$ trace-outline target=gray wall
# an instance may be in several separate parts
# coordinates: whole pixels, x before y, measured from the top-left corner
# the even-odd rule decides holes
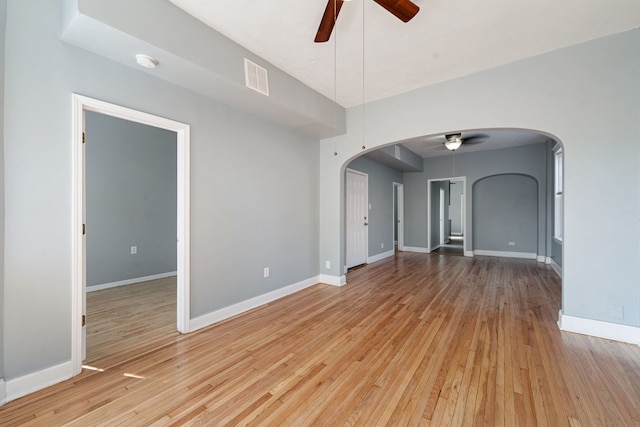
[[[86,221],[87,225],[86,246],[87,256],[86,260],[87,286],[92,286],[176,271],[177,251],[176,239],[177,207],[177,140],[176,133],[88,111],[85,116],[86,151]],[[137,254],[130,254],[130,246],[137,246]]]
[[[529,176],[510,174],[492,176],[478,180],[473,184],[473,244],[474,250],[482,250],[506,252],[538,253],[538,189],[537,182]],[[512,241],[515,245],[509,246]]]
[[[530,144],[511,148],[469,153],[463,153],[459,152],[455,154],[455,176],[466,176],[465,201],[466,227],[465,250],[483,249],[476,247],[473,237],[474,231],[472,209],[474,201],[474,196],[470,190],[475,182],[488,176],[504,174],[522,174],[532,176],[541,184],[538,188],[538,246],[544,250],[545,246],[546,214],[547,196],[546,192],[547,144]],[[424,159],[424,173],[404,173],[406,199],[405,204],[406,208],[405,215],[410,217],[405,223],[406,229],[405,233],[408,239],[407,246],[426,248],[427,237],[426,212],[427,204],[426,183],[428,179],[444,178],[452,176],[452,169],[451,156]],[[512,247],[511,251],[520,252]]]
[[[367,104],[365,108],[368,126],[363,137],[361,129],[362,107],[347,110],[347,135],[322,140],[320,152],[321,205],[320,222],[321,243],[320,262],[329,260],[337,269],[323,269],[326,274],[340,275],[341,244],[344,235],[341,230],[342,194],[342,169],[361,149],[363,139],[369,150],[424,135],[436,135],[464,129],[510,128],[538,130],[561,142],[564,146],[565,178],[565,224],[563,248],[563,315],[640,327],[640,247],[636,239],[623,239],[614,252],[593,251],[594,242],[610,240],[612,211],[616,213],[615,223],[630,236],[640,236],[640,171],[640,129],[638,122],[640,107],[640,30],[636,29],[572,46]],[[616,318],[612,313],[612,305],[624,306],[624,318]],[[414,236],[406,234],[426,246],[426,233]],[[616,134],[616,149],[602,142],[611,140]],[[337,157],[332,155],[334,146],[342,147]],[[463,156],[461,152],[456,157],[456,171]],[[513,173],[518,171],[504,170],[496,173]],[[426,205],[417,207],[416,212],[426,209]],[[546,184],[538,178],[540,188]]]
[[[359,157],[351,162],[348,167],[355,170],[368,174],[368,194],[370,207],[369,214],[368,239],[368,256],[371,257],[394,249],[393,220],[393,197],[394,191],[393,182],[402,183],[402,173],[385,165],[365,157]]]
[[[149,74],[63,43],[59,40],[60,4],[50,0],[9,0],[7,12],[5,127],[5,322],[4,327],[5,377],[11,379],[68,361],[71,357],[71,147],[71,93],[77,93],[191,124],[191,318],[196,317],[318,275],[319,155],[317,141],[156,78]],[[271,276],[263,279],[263,269],[270,266]],[[33,65],[34,56],[47,67]]]
[[[461,209],[462,201],[462,196],[464,193],[464,186],[461,181],[450,181],[450,195],[449,216],[451,220],[451,234],[463,234],[462,219],[462,213]]]
[[[4,240],[4,205],[4,108],[4,96],[5,54],[4,56],[5,44],[6,10],[7,0],[0,0],[0,196],[0,322],[0,380],[4,378]]]

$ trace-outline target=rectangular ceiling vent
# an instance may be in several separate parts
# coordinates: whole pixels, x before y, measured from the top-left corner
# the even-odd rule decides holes
[[[245,79],[247,87],[256,91],[264,95],[269,96],[268,80],[267,71],[266,69],[254,63],[246,58],[244,58],[245,70]]]

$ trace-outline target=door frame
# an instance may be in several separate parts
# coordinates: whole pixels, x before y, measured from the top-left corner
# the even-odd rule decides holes
[[[398,251],[404,250],[404,184],[402,183],[393,182],[393,193],[397,192],[397,218],[395,214],[396,210],[393,209],[396,202],[396,198],[393,197],[394,195],[392,194],[392,208],[394,213],[393,217],[394,224],[392,224],[392,236],[395,231],[395,225],[397,222],[398,226],[397,243]]]
[[[90,111],[175,132],[177,137],[177,330],[182,333],[190,332],[190,125],[77,94],[72,94],[72,156],[71,193],[72,197],[71,218],[71,269],[71,358],[73,375],[79,374],[82,370],[83,351],[86,345],[83,336],[85,329],[82,324],[86,294],[85,272],[86,268],[85,249],[85,240],[83,234],[85,195],[85,182],[84,169],[85,165],[83,141],[84,125],[84,111]]]
[[[370,224],[369,205],[368,190],[368,174],[354,169],[347,168],[345,172],[345,189],[346,187],[345,195],[345,214],[349,208],[347,207],[348,199],[348,193],[349,188],[347,184],[349,173],[352,173],[364,177],[366,185],[365,192],[364,210],[366,214],[365,220]],[[348,224],[348,220],[345,215],[345,271],[356,265],[349,265],[347,258],[348,256],[348,232],[347,228]],[[369,234],[368,232],[369,228],[367,224],[365,227],[365,241],[364,248],[365,252],[364,257],[364,264],[368,264],[368,254]]]
[[[469,256],[465,248],[470,241],[467,235],[466,228],[466,199],[467,195],[466,176],[460,176],[456,177],[442,178],[427,179],[427,237],[426,248],[428,252],[432,252],[431,241],[431,225],[432,221],[431,208],[431,201],[432,183],[446,181],[455,181],[462,182],[464,190],[462,197],[464,202],[463,205],[462,230],[464,238],[463,245],[463,251],[465,256]]]

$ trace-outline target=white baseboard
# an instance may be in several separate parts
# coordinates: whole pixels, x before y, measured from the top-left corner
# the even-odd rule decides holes
[[[561,279],[562,277],[562,267],[557,264],[554,260],[550,258],[549,264],[552,268],[558,275]]]
[[[475,252],[471,251],[464,250],[464,256],[467,257],[474,257],[474,253]]]
[[[483,256],[489,256],[502,257],[524,259],[532,259],[537,260],[537,254],[535,253],[512,252],[506,251],[477,250],[476,250],[474,250],[474,255]]]
[[[138,283],[147,281],[160,279],[177,275],[177,271],[163,273],[147,276],[135,278],[114,282],[102,284],[91,286],[87,286],[86,289],[87,292],[91,292],[110,288]]]
[[[0,379],[0,406],[6,403],[6,384],[4,380],[5,379]]]
[[[418,247],[404,246],[403,249],[403,251],[409,252],[424,253],[428,253],[431,251],[427,248],[423,247]]]
[[[560,309],[559,314],[558,326],[561,330],[586,335],[634,344],[640,345],[640,327],[619,324],[577,317],[564,315]]]
[[[288,295],[299,291],[303,289],[319,283],[319,277],[316,276],[305,280],[273,291],[209,313],[190,320],[190,327],[189,331],[192,332],[234,316]]]
[[[367,264],[373,263],[389,257],[391,257],[395,255],[395,251],[394,250],[390,250],[367,258]]]
[[[319,282],[322,283],[340,287],[346,285],[346,277],[345,275],[339,276],[334,276],[322,274],[320,274],[319,277]],[[346,271],[346,266],[345,269]]]
[[[58,365],[14,379],[6,381],[6,402],[14,400],[47,387],[68,379],[73,376],[73,368],[71,360]]]
[[[547,258],[543,255],[538,255],[537,258],[537,262],[541,263],[545,263],[545,260]]]
[[[551,262],[551,260],[552,258],[548,256],[546,257],[545,258],[545,264],[550,264]]]

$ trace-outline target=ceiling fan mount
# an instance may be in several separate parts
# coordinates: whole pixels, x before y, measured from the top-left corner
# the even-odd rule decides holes
[[[314,41],[318,44],[329,40],[339,13],[345,0],[328,0],[325,10],[323,15]],[[373,0],[380,5],[403,22],[407,22],[413,18],[418,12],[419,8],[416,4],[409,0]]]

